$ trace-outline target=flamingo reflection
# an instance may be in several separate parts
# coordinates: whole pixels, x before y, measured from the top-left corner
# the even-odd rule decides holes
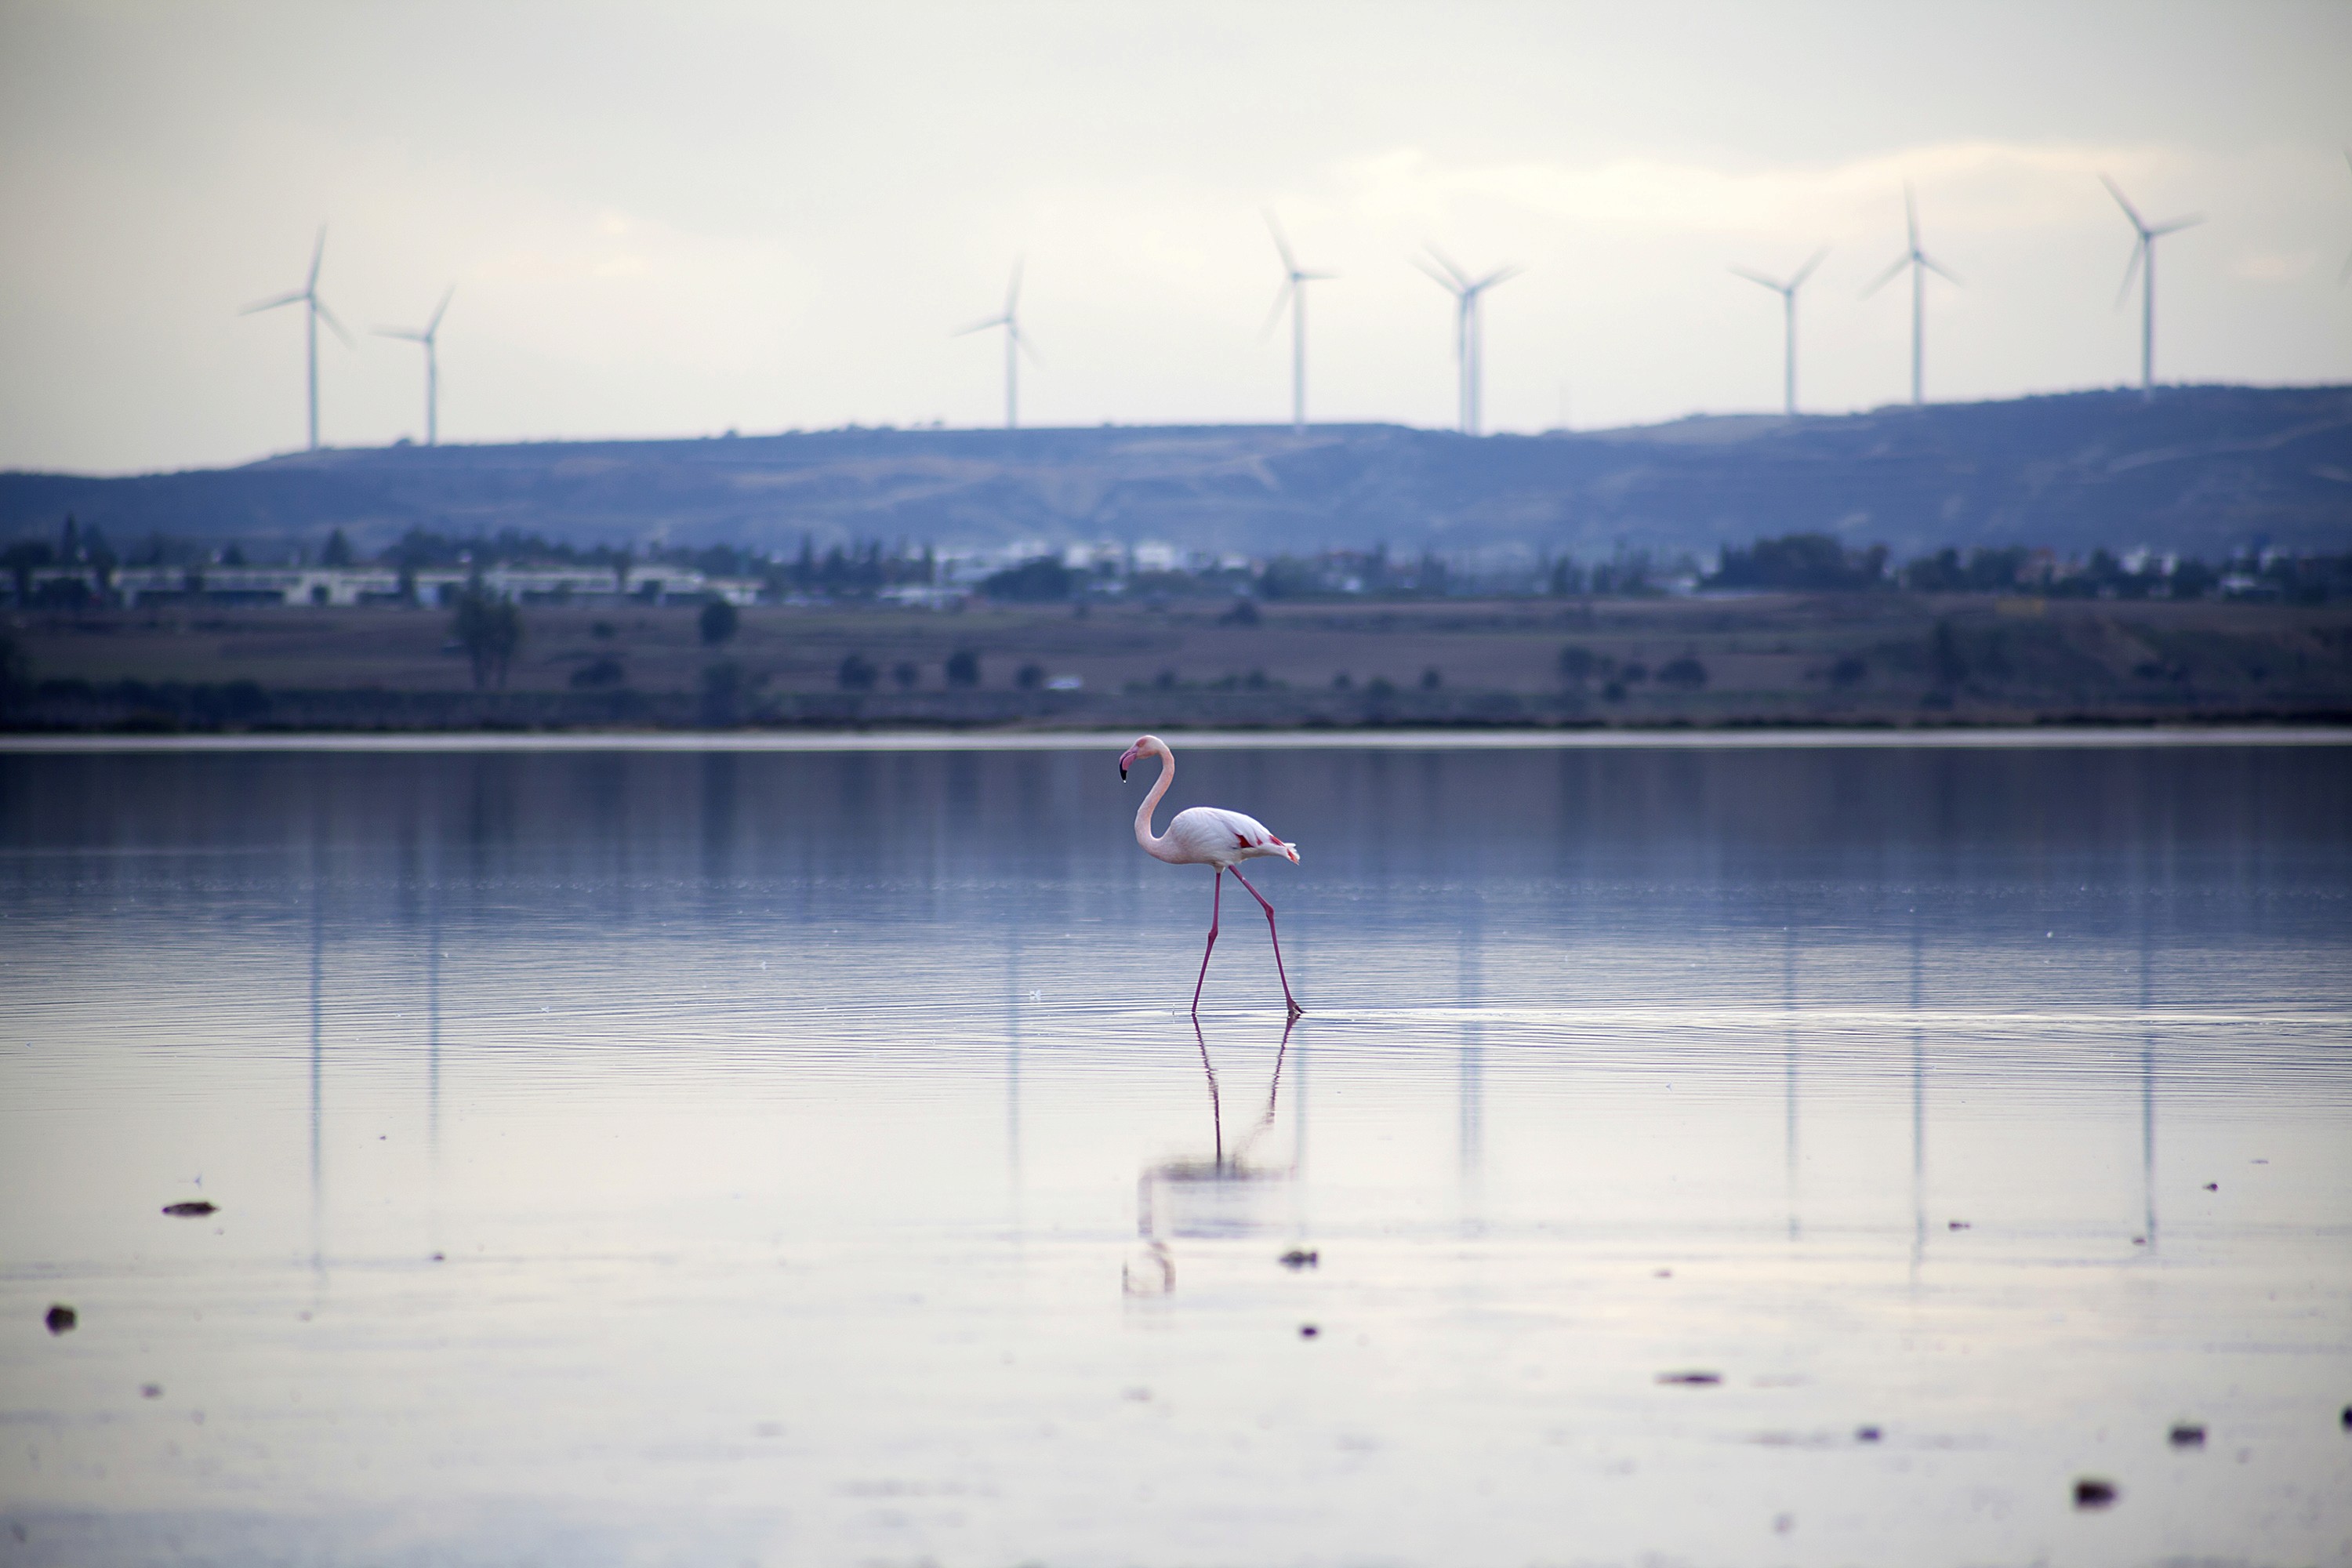
[[[1122,1266],[1123,1288],[1129,1296],[1164,1295],[1175,1288],[1175,1264],[1170,1243],[1172,1239],[1230,1238],[1261,1233],[1271,1225],[1261,1210],[1269,1194],[1297,1174],[1297,1158],[1279,1163],[1254,1162],[1251,1152],[1276,1121],[1282,1076],[1297,1015],[1286,1016],[1261,1112],[1228,1144],[1224,1131],[1220,1084],[1199,1019],[1192,1020],[1211,1109],[1213,1152],[1209,1159],[1181,1158],[1145,1167],[1138,1182],[1138,1230],[1143,1245],[1138,1256]]]

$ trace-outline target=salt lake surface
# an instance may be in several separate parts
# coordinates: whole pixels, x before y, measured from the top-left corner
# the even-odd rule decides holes
[[[0,1563],[1398,1563],[2352,1562],[2352,746],[1191,750],[1172,805],[1238,807],[1304,846],[1300,866],[1256,862],[1307,1016],[1287,1034],[1260,915],[1231,889],[1197,1035],[1185,1011],[1207,916],[1209,874],[1147,860],[1108,750],[0,753]]]

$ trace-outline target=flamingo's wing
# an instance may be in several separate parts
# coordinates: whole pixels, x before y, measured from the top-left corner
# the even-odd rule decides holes
[[[1182,813],[1171,824],[1171,837],[1182,830],[1189,847],[1196,847],[1204,856],[1214,850],[1217,858],[1234,859],[1268,855],[1296,859],[1296,847],[1288,844],[1255,819],[1244,814],[1215,807],[1193,807]]]

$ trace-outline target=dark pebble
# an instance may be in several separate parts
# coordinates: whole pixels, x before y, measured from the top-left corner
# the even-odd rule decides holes
[[[1672,1279],[1672,1270],[1668,1268],[1659,1268],[1654,1271],[1654,1277],[1660,1279]]]
[[[2206,1430],[2200,1424],[2186,1423],[2177,1423],[2169,1429],[2168,1441],[2175,1447],[2202,1447],[2206,1440]]]
[[[2347,1430],[2352,1430],[2352,1405],[2347,1405],[2342,1412],[2340,1423],[2343,1427]]]
[[[161,1385],[154,1384],[146,1384],[142,1385],[141,1392],[142,1397],[149,1399],[159,1398],[163,1393]]]
[[[1720,1384],[1722,1381],[1721,1373],[1710,1371],[1664,1372],[1656,1375],[1656,1384],[1671,1385],[1712,1386]]]
[[[1878,1443],[1882,1436],[1881,1429],[1874,1426],[1864,1426],[1856,1429],[1855,1437],[1857,1441],[1864,1443]]]
[[[436,1262],[445,1261],[445,1255],[441,1252],[436,1252],[430,1254],[430,1260]]]
[[[173,1203],[164,1205],[162,1211],[163,1215],[179,1217],[195,1217],[211,1215],[216,1211],[216,1205],[206,1200],[198,1199]]]
[[[1301,1325],[1299,1331],[1300,1337],[1307,1339],[1318,1337],[1320,1331],[1317,1325],[1309,1323]]]
[[[2204,1185],[2204,1190],[2210,1192],[2218,1192],[2218,1183],[2209,1183]]]
[[[1294,1248],[1281,1255],[1279,1261],[1284,1267],[1294,1270],[1319,1266],[1319,1254],[1317,1250]]]
[[[2132,1246],[2147,1246],[2147,1237],[2143,1236],[2136,1236],[2132,1238]]]
[[[2079,1510],[2095,1510],[2108,1508],[2117,1500],[2118,1490],[2111,1481],[2095,1478],[2083,1478],[2076,1480],[2074,1489],[2074,1504]]]
[[[47,1331],[53,1335],[58,1335],[75,1329],[78,1324],[78,1313],[73,1307],[60,1303],[52,1305],[46,1313],[44,1321]],[[2352,1421],[2352,1412],[2347,1412],[2347,1419]]]
[[[1960,1220],[1948,1221],[1948,1228],[1952,1231],[1966,1230],[1971,1228],[1971,1222]]]

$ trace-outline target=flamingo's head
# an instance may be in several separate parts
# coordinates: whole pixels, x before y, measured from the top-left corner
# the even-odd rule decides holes
[[[1167,746],[1158,737],[1146,734],[1123,752],[1119,760],[1119,772],[1123,782],[1127,779],[1129,768],[1142,756],[1156,752],[1163,755],[1167,754]]]

